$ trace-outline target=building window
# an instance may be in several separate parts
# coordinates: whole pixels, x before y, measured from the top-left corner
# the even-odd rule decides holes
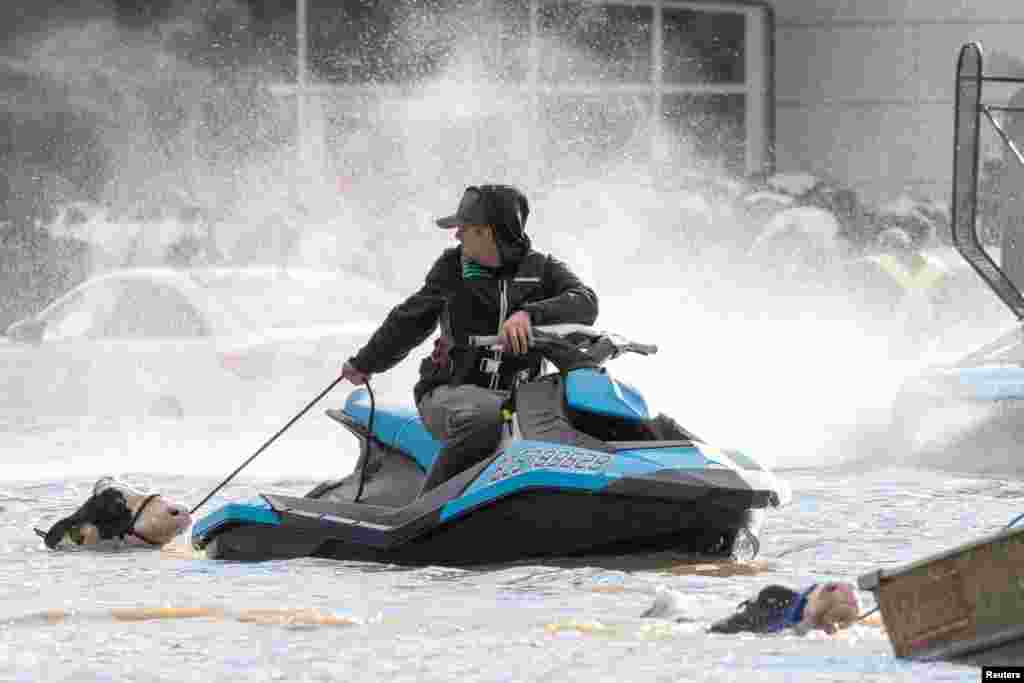
[[[651,134],[653,116],[697,153],[736,173],[747,174],[772,170],[771,38],[771,11],[766,3],[659,0],[506,0],[479,5],[481,16],[447,25],[447,19],[401,16],[399,3],[333,2],[326,0],[296,0],[309,3],[310,71],[340,94],[365,95],[367,88],[427,80],[442,67],[458,45],[472,41],[504,85],[519,89],[548,129],[545,152],[554,155],[576,149],[592,156],[611,155],[628,147],[630,156],[644,156],[636,137]],[[420,41],[412,51],[396,31],[409,31],[412,24]]]
[[[663,14],[663,82],[667,84],[742,84],[745,79],[745,41],[747,17],[744,13],[716,11],[699,11],[687,8],[667,7]]]

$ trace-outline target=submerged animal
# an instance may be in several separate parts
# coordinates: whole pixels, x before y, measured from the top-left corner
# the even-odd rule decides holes
[[[832,634],[849,627],[859,619],[860,602],[853,585],[846,582],[828,582],[813,585],[801,591],[778,585],[770,585],[762,589],[755,598],[741,602],[737,612],[712,624],[707,630],[712,633],[731,634],[745,632],[765,634],[776,633],[789,629],[801,634],[816,630]],[[658,594],[653,606],[644,613],[643,617],[674,618],[678,621],[689,621],[682,613],[678,594],[666,591]]]
[[[54,523],[49,531],[35,530],[48,548],[53,549],[63,546],[96,546],[106,541],[131,546],[162,547],[189,528],[191,519],[188,509],[182,505],[168,500],[158,493],[143,493],[130,486],[111,477],[103,477],[95,483],[91,496],[73,514]]]

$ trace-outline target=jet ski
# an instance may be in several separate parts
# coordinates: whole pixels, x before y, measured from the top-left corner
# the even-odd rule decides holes
[[[703,556],[750,559],[757,555],[765,510],[791,502],[789,487],[755,459],[737,451],[712,447],[664,414],[652,415],[641,391],[610,373],[605,363],[629,353],[652,355],[658,347],[634,342],[622,336],[579,325],[534,327],[531,351],[543,355],[546,373],[518,385],[505,404],[502,440],[494,454],[421,496],[421,486],[442,445],[426,430],[414,408],[375,405],[372,392],[363,386],[352,391],[342,407],[325,411],[360,441],[360,456],[353,472],[341,479],[321,483],[303,497],[264,492],[252,500],[228,503],[199,520],[193,527],[191,543],[210,558],[249,561],[309,557],[415,565],[461,566],[547,557],[619,556],[671,550]],[[496,347],[497,337],[472,338],[475,346]]]

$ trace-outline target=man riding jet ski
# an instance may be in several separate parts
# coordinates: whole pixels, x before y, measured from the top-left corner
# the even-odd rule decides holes
[[[444,445],[434,462],[422,487],[424,493],[491,454],[498,444],[502,424],[501,409],[515,383],[535,378],[541,370],[541,356],[529,353],[531,326],[564,323],[593,324],[598,314],[597,296],[563,263],[552,256],[533,251],[524,227],[530,212],[528,199],[515,187],[501,185],[467,187],[455,214],[435,221],[441,229],[454,229],[459,247],[446,250],[433,265],[422,288],[394,309],[366,345],[343,366],[342,377],[361,385],[372,375],[395,367],[441,323],[442,333],[431,356],[421,362],[421,378],[414,390],[415,401],[424,425]],[[467,344],[471,335],[498,335],[502,349],[491,351]]]
[[[226,504],[193,526],[192,543],[209,557],[234,560],[263,560],[310,556],[407,564],[466,565],[550,556],[626,554],[668,550],[720,557],[753,557],[757,552],[764,509],[789,502],[789,488],[758,462],[738,452],[712,448],[663,414],[652,415],[641,392],[607,372],[606,362],[627,353],[652,354],[658,349],[589,327],[597,315],[597,297],[560,260],[531,250],[523,229],[530,209],[523,194],[507,186],[468,187],[455,215],[437,221],[441,227],[454,227],[461,246],[442,253],[420,291],[395,308],[361,351],[344,364],[341,378],[367,386],[353,391],[342,408],[326,411],[360,440],[361,454],[353,474],[320,484],[303,497],[266,493],[254,500]],[[431,355],[421,363],[421,378],[415,388],[416,409],[376,405],[369,375],[394,367],[441,322],[442,334]],[[547,362],[558,370],[544,375]]]

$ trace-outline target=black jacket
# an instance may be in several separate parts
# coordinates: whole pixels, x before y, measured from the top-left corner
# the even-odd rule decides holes
[[[461,251],[460,247],[446,250],[432,267],[422,288],[393,309],[368,342],[349,362],[362,372],[371,374],[387,371],[404,359],[412,349],[424,342],[441,322],[442,335],[452,344],[449,358],[439,361],[427,356],[420,365],[420,379],[414,390],[416,402],[427,392],[441,384],[457,385],[467,383],[490,386],[493,375],[481,369],[482,360],[493,353],[467,346],[470,335],[494,335],[498,333],[503,292],[507,301],[506,318],[520,309],[530,315],[532,326],[562,323],[593,324],[598,312],[597,295],[560,260],[528,248],[494,279],[463,280]],[[518,373],[539,371],[540,358],[533,354],[522,356],[505,355],[501,358],[498,387],[508,389]]]

